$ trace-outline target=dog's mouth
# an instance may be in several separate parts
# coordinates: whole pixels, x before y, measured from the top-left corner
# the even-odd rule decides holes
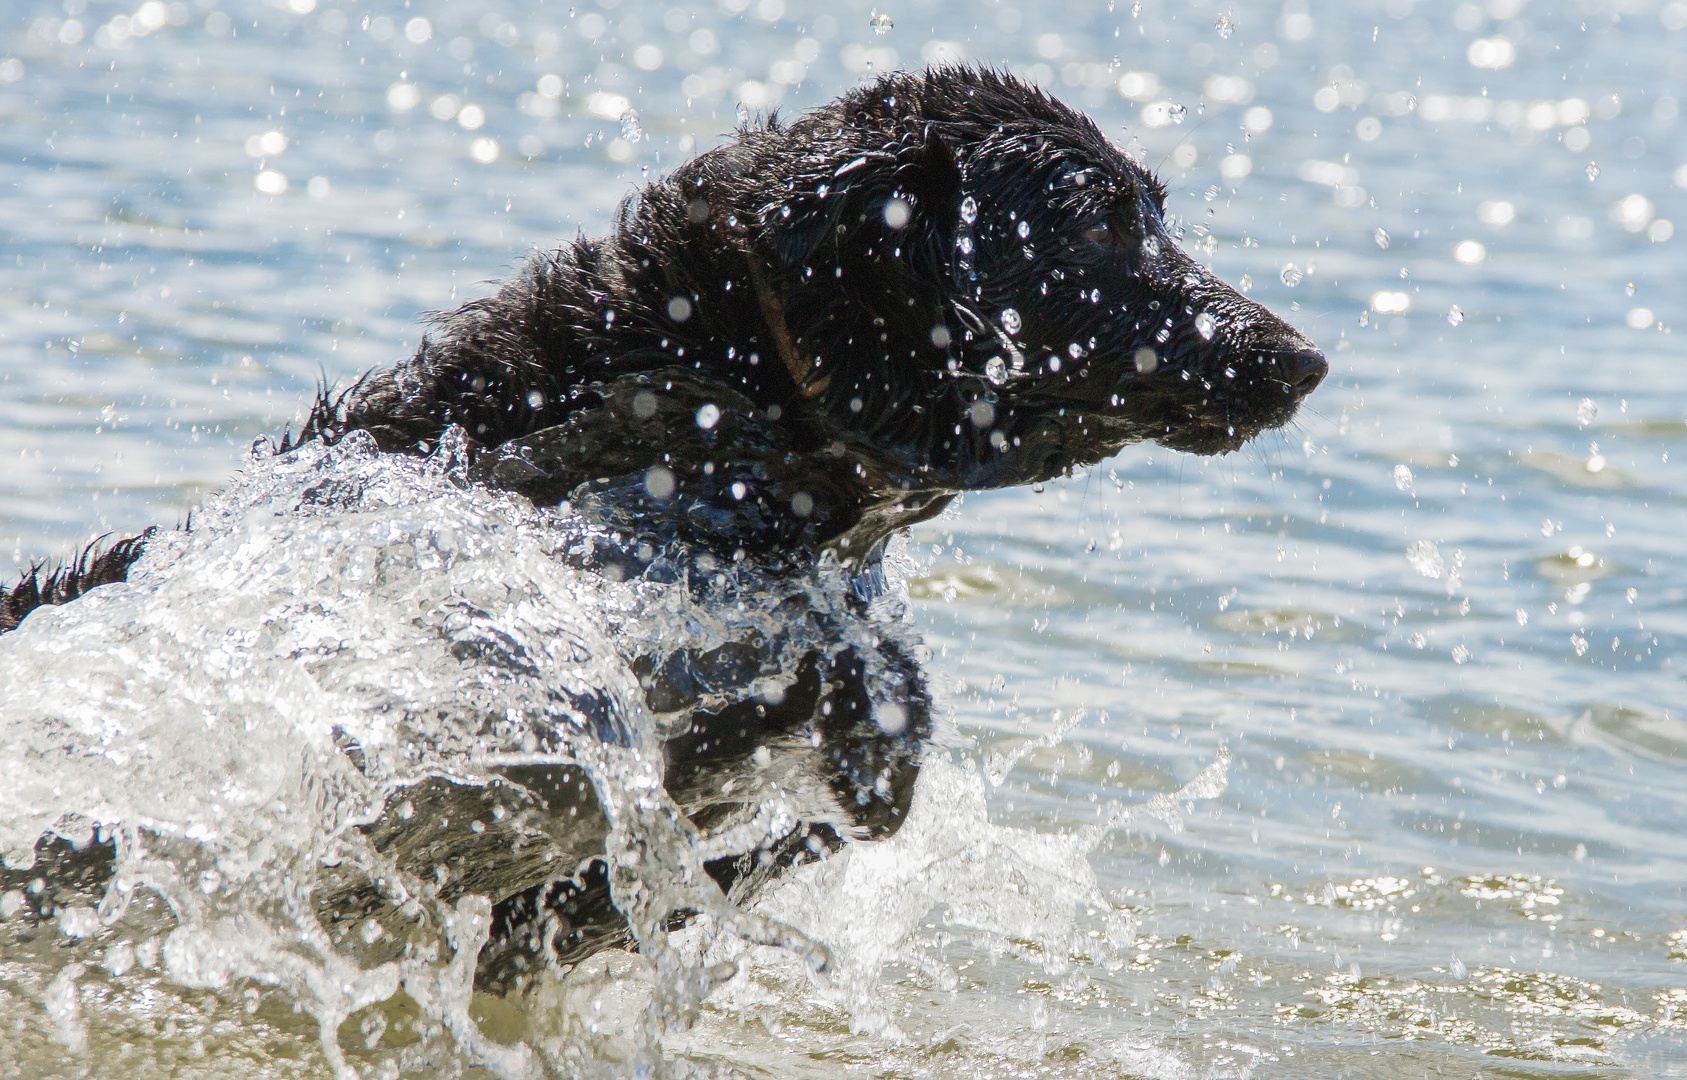
[[[1127,392],[1113,397],[1108,412],[1130,418],[1151,428],[1146,437],[1166,448],[1208,456],[1233,452],[1263,432],[1286,425],[1293,419],[1302,400],[1322,382],[1329,369],[1323,354],[1313,346],[1298,344],[1294,347],[1258,356],[1260,364],[1246,375],[1229,366],[1218,376],[1197,374],[1187,370],[1169,370],[1145,377],[1139,374],[1123,381]]]

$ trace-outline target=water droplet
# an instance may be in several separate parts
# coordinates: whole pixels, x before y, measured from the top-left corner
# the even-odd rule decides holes
[[[1391,238],[1387,231],[1379,227],[1374,231],[1374,239],[1377,246],[1382,249],[1386,249],[1390,246]]]
[[[1597,406],[1590,398],[1582,398],[1576,408],[1576,418],[1579,425],[1584,427],[1593,421],[1599,412]]]
[[[1405,553],[1409,563],[1421,576],[1432,579],[1440,579],[1445,571],[1445,563],[1435,544],[1427,540],[1419,540],[1407,548]]]
[[[894,28],[894,22],[888,14],[875,11],[870,14],[869,24],[876,35],[882,35]]]
[[[1146,374],[1151,373],[1156,369],[1158,362],[1157,354],[1152,348],[1145,347],[1137,349],[1133,357],[1134,365],[1139,373]]]
[[[1023,220],[1018,223],[1016,231],[1018,236],[1022,239],[1028,238],[1031,232],[1031,228],[1028,221]],[[1634,294],[1632,284],[1630,287],[1630,295]]]
[[[704,430],[710,430],[718,423],[721,417],[721,411],[718,406],[712,403],[707,403],[698,408],[695,415],[695,421],[698,427]]]
[[[1461,325],[1465,317],[1461,308],[1457,305],[1454,305],[1449,308],[1446,318],[1450,325],[1455,326]]]
[[[526,400],[529,406],[534,409],[539,409],[543,407],[545,403],[545,395],[540,390],[532,390],[526,396]]]
[[[1238,280],[1238,287],[1241,292],[1246,293],[1251,291],[1254,283],[1251,275],[1245,274]]]
[[[1235,29],[1235,24],[1228,14],[1220,14],[1215,21],[1215,29],[1222,38],[1228,39],[1233,33]]]
[[[1595,180],[1600,173],[1600,166],[1595,162],[1589,162],[1584,171],[1590,181]]]
[[[978,214],[978,205],[974,197],[969,195],[963,199],[960,208],[961,220],[966,224],[970,225],[976,222]]]
[[[1466,978],[1468,973],[1465,965],[1458,958],[1454,957],[1451,962],[1449,972],[1455,980],[1462,980]]]
[[[620,127],[623,139],[631,143],[635,143],[641,140],[644,134],[639,124],[639,116],[635,110],[629,109],[620,117]]]
[[[959,249],[963,255],[971,255],[974,249],[974,245],[971,236],[962,236],[958,243]]]
[[[1000,385],[1006,382],[1008,367],[1001,356],[990,357],[985,366],[985,376],[992,384]]]
[[[1367,309],[1361,311],[1358,316],[1358,325],[1362,327],[1368,326],[1370,319],[1370,311]]]
[[[1292,263],[1288,263],[1281,268],[1279,276],[1283,284],[1291,288],[1298,286],[1303,277],[1302,271]]]
[[[1187,113],[1187,108],[1182,104],[1171,104],[1167,110],[1167,115],[1173,124],[1181,124]]]
[[[1631,297],[1635,295],[1637,291],[1637,286],[1632,282],[1626,283],[1625,290],[1626,294]]]
[[[1398,489],[1404,491],[1411,487],[1414,477],[1409,467],[1404,464],[1397,464],[1391,473]]]
[[[1464,664],[1471,660],[1473,655],[1471,650],[1463,644],[1454,647],[1451,651],[1451,657],[1455,664]]]
[[[1010,335],[1015,335],[1019,333],[1023,325],[1022,319],[1016,309],[1010,307],[1003,310],[1000,316],[1001,323],[1005,331]]]
[[[1194,317],[1194,326],[1203,339],[1211,341],[1216,329],[1216,320],[1212,315],[1206,312],[1201,312]]]

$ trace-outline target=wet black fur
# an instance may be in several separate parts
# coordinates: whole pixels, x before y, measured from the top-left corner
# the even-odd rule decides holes
[[[1286,421],[1328,370],[1321,354],[1298,332],[1191,261],[1167,229],[1163,186],[1084,117],[1035,88],[993,71],[950,68],[887,76],[787,124],[769,117],[624,202],[612,233],[538,255],[492,295],[441,315],[411,360],[319,398],[294,444],[367,430],[390,452],[427,453],[451,424],[473,440],[475,478],[552,505],[565,501],[627,540],[584,563],[610,575],[675,573],[663,560],[679,549],[802,569],[826,551],[855,570],[863,602],[873,594],[877,556],[890,533],[937,513],[957,492],[1048,480],[1143,440],[1203,454],[1223,453]],[[642,674],[654,710],[691,709],[692,731],[668,745],[669,787],[681,804],[706,793],[722,768],[781,735],[817,738],[839,800],[866,836],[892,833],[908,807],[920,752],[931,731],[929,701],[916,663],[887,644],[874,681],[855,655],[811,656],[783,702],[772,708],[748,695],[756,657],[684,654]],[[591,878],[505,897],[490,957],[549,947],[572,957],[622,934],[602,881]],[[36,585],[34,575],[0,602],[0,631],[38,604],[61,602],[122,573],[144,536]],[[728,887],[839,841],[834,829],[809,828],[773,851],[710,869]],[[886,700],[906,709],[907,727],[887,736],[869,714]]]
[[[67,563],[50,569],[43,563],[34,564],[25,576],[9,589],[0,589],[0,634],[15,629],[25,616],[38,607],[68,603],[99,585],[124,581],[130,568],[143,552],[146,542],[157,531],[150,528],[141,534],[121,540],[102,551],[98,551],[100,539],[88,544],[80,554]]]

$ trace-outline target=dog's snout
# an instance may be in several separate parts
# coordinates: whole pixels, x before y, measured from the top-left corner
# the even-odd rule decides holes
[[[1315,348],[1308,347],[1278,353],[1277,362],[1283,380],[1290,390],[1301,395],[1308,394],[1320,384],[1328,372],[1328,364],[1323,353]]]

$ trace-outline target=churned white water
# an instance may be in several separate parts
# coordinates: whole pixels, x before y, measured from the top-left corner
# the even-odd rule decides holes
[[[19,569],[110,531],[164,527],[133,577],[0,637],[0,847],[15,868],[41,829],[118,844],[120,872],[31,926],[28,872],[0,904],[0,1071],[22,1076],[628,1075],[641,1073],[1114,1077],[1656,1076],[1687,1073],[1682,613],[1687,409],[1677,341],[1687,199],[1687,7],[1666,2],[949,3],[490,3],[41,2],[21,5],[0,35],[0,462],[0,538]],[[624,658],[680,634],[736,636],[757,613],[577,574],[556,557],[579,524],[461,483],[448,449],[430,461],[391,461],[360,444],[247,459],[250,441],[294,424],[320,373],[339,381],[408,353],[422,312],[480,295],[532,247],[607,228],[616,199],[727,133],[741,113],[815,105],[879,71],[957,57],[1008,65],[1083,109],[1166,178],[1185,248],[1318,341],[1333,368],[1292,429],[1218,461],[1141,448],[1047,489],[976,494],[903,548],[910,626],[955,732],[922,777],[912,818],[891,842],[847,847],[738,913],[686,877],[700,854],[747,838],[688,834],[653,780],[655,729]],[[474,992],[466,961],[488,929],[474,881],[397,875],[359,831],[429,783],[451,783],[485,829],[458,834],[464,860],[522,878],[583,854],[498,778],[510,761],[572,761],[623,815],[590,841],[652,886],[646,915],[688,905],[710,913],[636,955],[612,951],[506,998]],[[377,903],[373,920],[327,923],[305,892]],[[795,587],[822,605],[842,587],[821,574]]]

